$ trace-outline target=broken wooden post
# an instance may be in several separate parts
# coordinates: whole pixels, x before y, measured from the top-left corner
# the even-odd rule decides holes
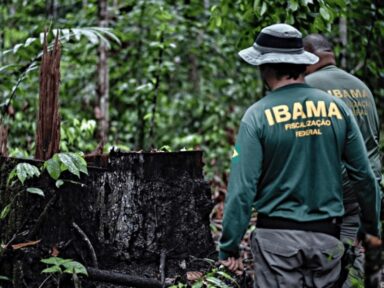
[[[35,155],[36,159],[45,160],[50,158],[59,151],[60,135],[59,95],[61,47],[59,40],[59,32],[56,36],[52,52],[48,50],[47,35],[44,36],[43,52],[40,70],[40,82],[39,105],[37,121],[36,142],[36,150]]]

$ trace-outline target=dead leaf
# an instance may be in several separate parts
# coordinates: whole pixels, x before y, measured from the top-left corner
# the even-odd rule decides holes
[[[23,243],[15,244],[10,246],[14,249],[12,250],[15,250],[31,246],[33,246],[39,243],[42,240],[37,240],[35,241],[31,241]]]
[[[190,271],[188,272],[187,273],[187,280],[190,281],[195,281],[199,279],[203,276],[203,273],[198,271]]]
[[[54,245],[51,250],[51,253],[50,251],[51,256],[56,257],[58,256],[60,252],[58,251],[60,250],[58,250],[56,245]]]

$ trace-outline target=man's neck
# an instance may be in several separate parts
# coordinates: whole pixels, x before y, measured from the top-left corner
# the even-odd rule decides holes
[[[272,91],[285,86],[293,84],[301,84],[305,83],[304,76],[300,75],[297,79],[294,79],[286,77],[283,78],[278,80],[276,79],[270,79],[268,82],[268,84],[271,90]]]
[[[336,63],[335,58],[333,52],[323,51],[317,51],[313,53],[319,57],[319,61],[315,64],[311,65],[307,67],[306,74],[310,74],[324,67],[331,65],[336,65]]]

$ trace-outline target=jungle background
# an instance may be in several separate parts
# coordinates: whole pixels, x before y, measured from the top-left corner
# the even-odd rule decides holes
[[[328,36],[334,45],[339,66],[361,78],[373,91],[381,120],[384,116],[384,68],[382,56],[384,52],[384,3],[378,0],[235,0],[108,0],[2,0],[0,6],[0,125],[8,131],[7,154],[13,157],[33,157],[35,149],[35,136],[39,89],[39,70],[44,30],[51,44],[58,33],[62,47],[60,95],[61,131],[60,151],[65,152],[80,152],[91,154],[102,150],[107,153],[113,146],[125,151],[148,151],[155,150],[172,151],[200,149],[204,152],[205,177],[211,184],[215,208],[212,214],[212,229],[215,235],[220,231],[220,222],[232,149],[240,120],[247,107],[262,97],[264,90],[257,69],[242,62],[237,55],[238,51],[252,44],[257,33],[265,26],[280,22],[291,24],[304,34],[320,32]]]

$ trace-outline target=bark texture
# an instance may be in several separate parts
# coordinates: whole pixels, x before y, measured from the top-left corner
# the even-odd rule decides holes
[[[59,151],[60,135],[60,125],[59,102],[60,72],[61,46],[57,35],[52,52],[48,50],[48,44],[45,36],[40,72],[40,82],[39,107],[37,123],[36,144],[36,151],[35,155],[36,159],[46,160],[50,158]]]
[[[135,277],[151,279],[158,283],[167,278],[184,277],[187,270],[196,269],[202,264],[196,259],[217,257],[210,231],[209,215],[213,207],[209,185],[204,181],[202,173],[203,164],[201,152],[181,152],[177,153],[112,153],[107,161],[93,157],[94,163],[102,163],[104,167],[89,168],[89,177],[82,177],[81,181],[68,175],[62,178],[78,181],[78,183],[66,181],[59,191],[54,187],[54,181],[45,175],[25,185],[39,187],[46,193],[44,198],[24,192],[25,187],[5,188],[6,179],[9,172],[19,160],[2,158],[0,163],[0,210],[17,194],[18,195],[10,213],[7,218],[0,222],[0,241],[11,244],[24,243],[28,241],[42,239],[39,243],[26,249],[6,249],[0,259],[0,270],[4,275],[20,277],[31,286],[43,281],[40,271],[45,267],[38,261],[42,258],[47,258],[55,250],[59,250],[59,257],[75,259],[88,267],[94,267],[98,264],[100,270],[93,270],[95,278],[90,277],[82,279],[83,287],[117,287],[116,281],[109,283],[105,279],[115,279],[129,280],[130,276],[121,278],[121,273]],[[60,287],[72,287],[73,283],[63,284]],[[94,279],[104,279],[107,282],[99,282]]]

